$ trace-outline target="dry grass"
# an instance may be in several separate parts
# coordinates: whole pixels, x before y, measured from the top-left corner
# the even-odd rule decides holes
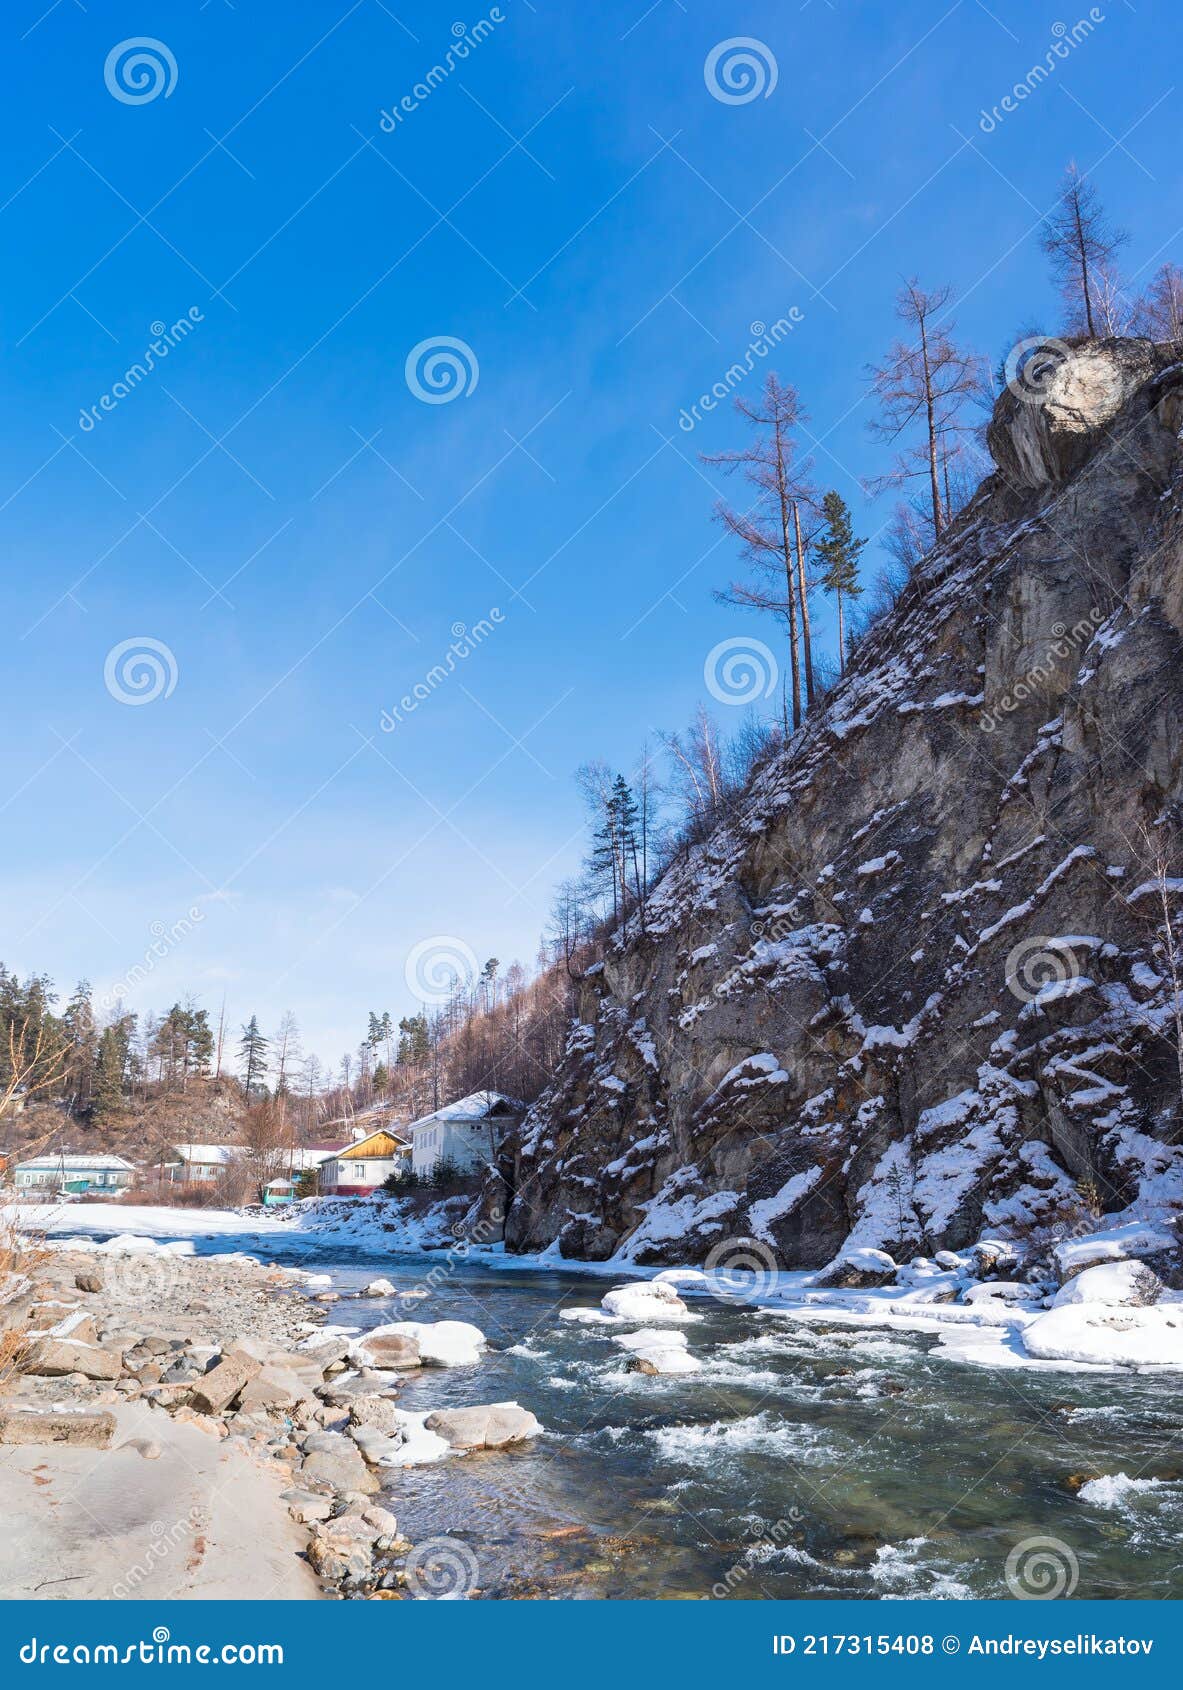
[[[25,1323],[18,1308],[19,1302],[35,1281],[38,1269],[49,1259],[50,1253],[40,1235],[19,1230],[12,1216],[0,1214],[0,1397],[10,1390],[20,1371],[20,1363],[27,1341]]]

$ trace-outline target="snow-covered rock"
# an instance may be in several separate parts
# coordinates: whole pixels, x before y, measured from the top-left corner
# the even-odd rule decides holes
[[[605,1294],[601,1300],[601,1307],[609,1315],[618,1319],[647,1321],[654,1320],[681,1321],[693,1318],[685,1303],[670,1283],[658,1279],[617,1286]]]
[[[701,1371],[702,1361],[688,1353],[686,1334],[678,1331],[672,1332],[648,1328],[615,1337],[613,1341],[629,1352],[635,1370],[653,1374],[686,1374]]]
[[[1146,1304],[1156,1301],[1162,1287],[1153,1272],[1137,1259],[1103,1263],[1083,1270],[1068,1281],[1055,1295],[1053,1306],[1057,1308],[1071,1305],[1097,1303],[1116,1305]]]
[[[425,1423],[431,1411],[417,1413],[399,1410],[396,1415],[398,1423],[399,1439],[397,1446],[383,1455],[379,1464],[384,1467],[405,1467],[431,1464],[451,1454],[451,1446],[445,1438],[427,1428]]]
[[[364,1298],[385,1298],[397,1295],[397,1289],[388,1279],[378,1278],[368,1283],[358,1295]]]
[[[368,1339],[389,1337],[410,1339],[417,1345],[419,1358],[424,1365],[449,1366],[471,1365],[480,1361],[486,1342],[484,1334],[475,1326],[464,1322],[446,1320],[432,1323],[409,1321],[390,1323],[374,1328],[352,1347],[357,1351],[365,1351]]]
[[[998,1302],[1006,1305],[1031,1301],[1037,1295],[1036,1288],[1029,1284],[1016,1281],[994,1281],[968,1286],[963,1294],[963,1302],[976,1306]]]
[[[1183,1370],[1183,1303],[1158,1304],[1148,1307],[1119,1307],[1108,1304],[1088,1302],[1057,1306],[1022,1329],[1022,1342],[1028,1354],[1039,1359],[1114,1367],[1166,1367]]]
[[[1065,1241],[1054,1247],[1053,1258],[1060,1277],[1064,1281],[1090,1267],[1106,1261],[1117,1261],[1168,1252],[1179,1247],[1171,1235],[1163,1226],[1133,1222],[1120,1226],[1098,1230],[1085,1236]]]

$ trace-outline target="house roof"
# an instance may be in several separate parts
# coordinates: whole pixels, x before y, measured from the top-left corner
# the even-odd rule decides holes
[[[285,1158],[290,1155],[290,1165],[295,1170],[310,1171],[318,1168],[326,1161],[339,1154],[349,1146],[345,1143],[332,1143],[297,1147],[289,1153],[285,1151]]]
[[[19,1171],[40,1170],[78,1172],[89,1170],[108,1171],[135,1171],[135,1165],[115,1154],[97,1153],[91,1155],[75,1153],[47,1153],[16,1164]]]
[[[242,1152],[243,1146],[235,1144],[217,1144],[195,1143],[187,1141],[174,1146],[182,1162],[218,1165],[226,1165]]]
[[[379,1130],[370,1134],[365,1138],[352,1143],[338,1152],[338,1159],[390,1159],[396,1156],[398,1152],[406,1147],[406,1142],[402,1137],[383,1130]]]
[[[492,1118],[525,1113],[526,1107],[522,1102],[495,1091],[482,1090],[450,1103],[414,1122],[408,1130],[413,1133],[422,1128],[442,1123],[475,1124]]]

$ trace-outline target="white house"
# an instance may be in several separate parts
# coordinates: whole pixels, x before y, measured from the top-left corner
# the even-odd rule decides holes
[[[206,1183],[218,1180],[226,1171],[231,1163],[242,1154],[243,1146],[232,1144],[210,1144],[187,1141],[174,1146],[181,1165],[177,1178],[183,1183]]]
[[[320,1162],[318,1172],[318,1192],[325,1196],[367,1196],[379,1189],[390,1176],[403,1173],[407,1166],[408,1147],[401,1128],[396,1131],[381,1130],[361,1135]]]
[[[447,1105],[413,1123],[410,1128],[413,1172],[422,1179],[430,1179],[441,1161],[451,1162],[460,1172],[474,1172],[495,1159],[504,1133],[525,1113],[525,1104],[499,1093],[484,1089]]]
[[[105,1153],[77,1154],[55,1152],[31,1158],[16,1165],[15,1184],[18,1192],[29,1195],[70,1194],[116,1195],[134,1184],[136,1170],[134,1165],[117,1155]]]

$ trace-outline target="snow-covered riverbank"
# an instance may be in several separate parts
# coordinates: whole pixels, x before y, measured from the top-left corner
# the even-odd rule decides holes
[[[1012,1369],[1183,1369],[1183,1293],[1163,1283],[1154,1267],[1178,1260],[1178,1242],[1167,1224],[1130,1221],[1066,1240],[1050,1252],[1050,1269],[1044,1277],[1019,1279],[1017,1257],[1009,1245],[987,1240],[971,1249],[898,1266],[880,1251],[855,1251],[825,1272],[733,1273],[566,1260],[553,1249],[533,1256],[508,1256],[503,1247],[457,1238],[452,1230],[468,1206],[462,1198],[414,1211],[395,1200],[307,1201],[281,1214],[78,1203],[11,1210],[21,1225],[57,1238],[120,1234],[133,1238],[197,1242],[233,1239],[236,1248],[291,1259],[347,1252],[371,1259],[422,1259],[427,1288],[468,1260],[517,1271],[560,1271],[621,1281],[664,1280],[688,1296],[756,1307],[792,1322],[901,1330],[935,1336],[939,1354],[952,1361]]]
[[[1180,1593],[1177,1374],[1158,1368],[1052,1362],[1027,1355],[1023,1340],[1058,1293],[1024,1283],[1019,1303],[1006,1277],[974,1280],[969,1257],[895,1270],[891,1285],[828,1287],[801,1273],[760,1285],[683,1270],[514,1258],[497,1249],[393,1250],[370,1230],[363,1250],[343,1231],[326,1236],[309,1218],[68,1204],[46,1217],[59,1245],[71,1234],[123,1236],[100,1260],[126,1256],[129,1285],[169,1281],[183,1257],[251,1254],[303,1270],[305,1295],[335,1300],[321,1334],[360,1347],[404,1337],[408,1322],[461,1322],[488,1335],[478,1363],[413,1369],[398,1390],[397,1427],[443,1413],[470,1418],[482,1404],[517,1401],[545,1430],[513,1450],[414,1463],[378,1461],[381,1499],[412,1543],[450,1539],[483,1595],[669,1596],[737,1595],[1006,1596],[1005,1567],[1015,1544],[1052,1533],[1079,1559],[1082,1594],[1111,1595],[1122,1581],[1166,1596]],[[1087,1240],[1087,1251],[1116,1259],[1136,1243],[1149,1254],[1157,1237],[1124,1230]]]

